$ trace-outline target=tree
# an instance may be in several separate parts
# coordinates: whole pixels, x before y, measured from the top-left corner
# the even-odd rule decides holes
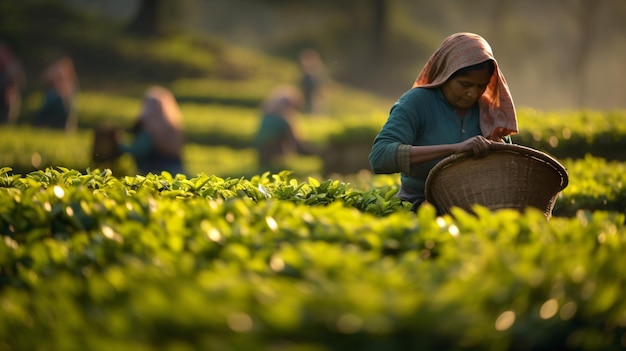
[[[588,86],[587,71],[593,48],[595,34],[594,29],[597,19],[596,15],[605,3],[603,0],[582,0],[572,3],[564,0],[564,6],[569,5],[571,14],[577,24],[579,31],[574,47],[571,59],[571,66],[573,75],[579,77],[579,84],[576,84],[574,94],[575,103],[580,107],[584,107],[587,103],[586,99]]]
[[[147,37],[156,36],[165,36],[177,33],[180,29],[180,22],[184,2],[179,0],[141,0],[137,12],[127,27],[129,33]]]
[[[387,30],[388,4],[387,0],[372,0],[373,16],[373,46],[376,51],[383,51],[385,47],[385,38]]]

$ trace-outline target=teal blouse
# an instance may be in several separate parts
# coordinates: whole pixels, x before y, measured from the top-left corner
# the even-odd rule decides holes
[[[369,157],[369,162],[374,173],[382,174],[401,173],[402,186],[423,195],[427,176],[434,165],[444,158],[438,159],[428,162],[410,165],[408,159],[408,146],[421,146],[458,143],[475,136],[481,134],[479,122],[479,108],[477,103],[467,111],[465,117],[459,117],[452,106],[446,99],[440,88],[413,88],[405,93],[392,107],[388,119],[375,139]]]
[[[288,138],[291,134],[291,127],[285,118],[279,115],[272,114],[268,114],[263,116],[262,120],[254,140],[255,147],[262,148],[269,143]]]
[[[168,171],[171,175],[181,174],[185,174],[182,157],[178,156],[168,156],[164,155],[157,150],[153,139],[147,131],[141,130],[136,134],[132,143],[128,145],[120,144],[119,147],[120,151],[131,155],[135,161],[139,172],[143,174],[150,172],[158,175],[162,171]]]

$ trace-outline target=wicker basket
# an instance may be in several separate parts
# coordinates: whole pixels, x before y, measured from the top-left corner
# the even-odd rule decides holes
[[[558,194],[568,185],[568,175],[566,169],[556,160],[543,152],[515,144],[492,143],[492,151],[484,158],[474,158],[471,153],[454,154],[444,159],[433,167],[427,178],[425,188],[426,200],[435,206],[441,214],[448,213],[452,206],[458,207],[470,212],[473,205],[478,204],[493,210],[508,208],[522,210],[528,207],[534,207],[543,211],[547,218],[551,217],[553,208]]]

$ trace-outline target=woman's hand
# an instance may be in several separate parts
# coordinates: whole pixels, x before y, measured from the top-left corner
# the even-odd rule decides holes
[[[456,149],[454,153],[472,152],[474,156],[478,158],[486,156],[489,151],[490,151],[490,147],[493,141],[487,139],[480,135],[478,135],[462,142],[458,144]]]
[[[492,141],[482,136],[476,136],[459,143],[437,145],[415,146],[410,146],[410,164],[417,164],[430,161],[459,153],[470,152],[477,158],[486,156],[490,152]]]

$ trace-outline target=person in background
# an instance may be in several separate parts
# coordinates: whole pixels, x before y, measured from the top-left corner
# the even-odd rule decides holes
[[[315,154],[314,148],[301,140],[296,131],[295,125],[295,119],[298,115],[303,103],[303,97],[296,87],[289,85],[276,87],[269,95],[262,107],[262,118],[253,143],[258,155],[259,167],[263,170],[280,171],[284,164],[285,157],[296,154],[309,155]]]
[[[185,174],[182,157],[183,156],[184,136],[181,112],[173,94],[166,88],[159,86],[153,86],[148,88],[144,96],[142,109],[133,127],[133,140],[127,144],[120,142],[118,143],[120,153],[129,153],[133,158],[140,173],[145,174],[150,172],[156,174],[166,171],[173,175],[179,174]]]
[[[315,49],[304,49],[299,54],[299,64],[302,74],[300,82],[300,87],[303,97],[303,112],[308,114],[319,115],[326,113],[327,103],[327,92],[329,85],[329,78],[328,73],[320,55]]]
[[[0,43],[0,124],[16,124],[19,117],[21,106],[21,90],[26,81],[24,72],[22,68],[21,64],[12,51],[6,44]]]
[[[425,200],[425,181],[433,166],[447,156],[458,153],[471,152],[478,158],[487,154],[493,142],[510,142],[510,135],[518,132],[515,107],[506,81],[493,55],[491,48],[485,39],[475,33],[457,33],[446,38],[423,67],[411,89],[404,93],[392,107],[387,120],[374,140],[369,157],[369,162],[374,173],[382,174],[401,173],[401,187],[398,195],[402,200],[412,203],[414,211]]]
[[[78,78],[73,61],[70,57],[65,56],[51,63],[45,70],[43,79],[46,90],[43,103],[36,116],[33,124],[37,126],[64,130],[67,132],[75,131],[77,127],[77,118],[74,103],[79,87]]]

